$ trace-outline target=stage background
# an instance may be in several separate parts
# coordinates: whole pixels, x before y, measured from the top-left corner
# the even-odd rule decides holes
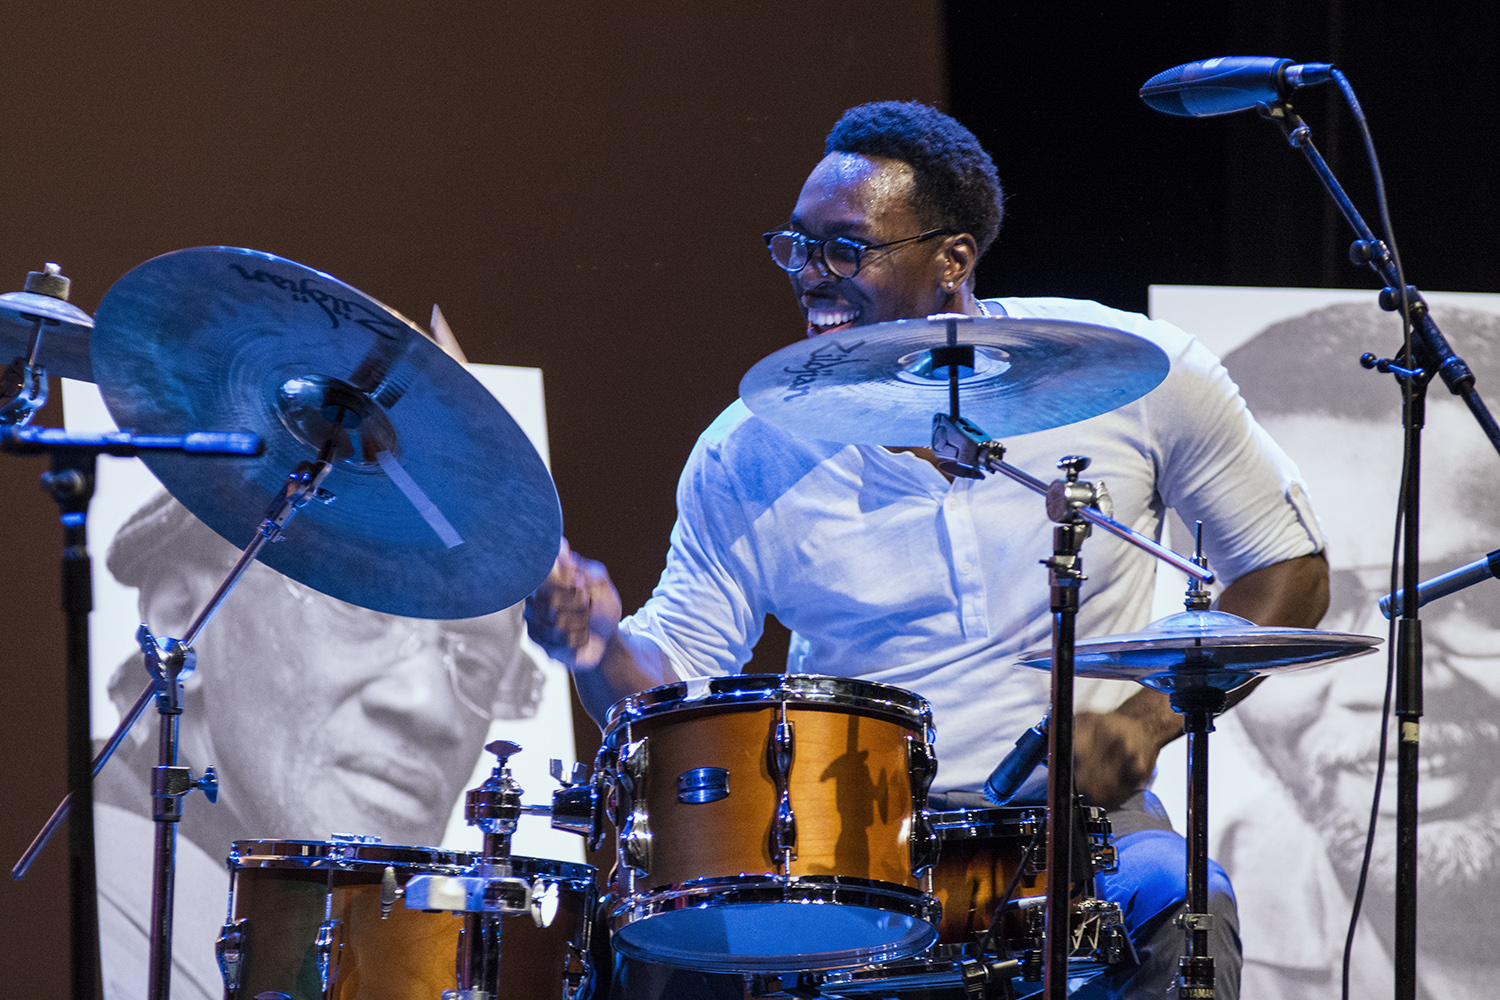
[[[967,2],[869,2],[857,8],[771,2],[748,7],[613,3],[567,9],[461,4],[432,9],[381,0],[355,5],[228,7],[132,1],[86,10],[8,10],[3,22],[0,260],[17,290],[27,270],[56,259],[74,280],[74,303],[91,312],[112,281],[154,254],[210,242],[252,246],[325,270],[414,317],[440,302],[473,361],[541,368],[547,376],[552,453],[570,541],[610,565],[628,607],[647,597],[659,571],[673,514],[672,484],[697,432],[730,400],[745,368],[800,333],[796,311],[757,234],[783,220],[832,120],[850,103],[894,97],[938,101],[971,126],[994,154],[1010,195],[1007,229],[979,275],[982,294],[1073,294],[1144,310],[1148,283],[1354,286],[1371,279],[1344,263],[1348,237],[1296,153],[1252,114],[1197,122],[1157,116],[1133,96],[1146,77],[1184,61],[1228,54],[1271,54],[1343,64],[1371,115],[1412,280],[1424,287],[1500,291],[1493,235],[1500,227],[1494,161],[1500,79],[1475,68],[1500,23],[1493,9],[1415,12],[1396,3],[1167,4],[1145,11],[1035,8]],[[35,487],[45,462],[7,458],[0,465],[9,723],[0,736],[0,784],[9,805],[0,858],[15,859],[65,790],[56,508]],[[55,843],[25,882],[0,887],[0,986],[39,999],[66,996],[66,851]],[[1373,219],[1365,168],[1329,87],[1300,102],[1324,151]],[[578,712],[580,754],[591,754],[592,729]],[[774,641],[754,665],[775,668]]]

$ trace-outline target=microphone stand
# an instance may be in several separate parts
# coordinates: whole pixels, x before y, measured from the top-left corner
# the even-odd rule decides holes
[[[73,997],[99,996],[100,977],[92,789],[88,617],[92,609],[92,567],[87,545],[87,514],[95,489],[98,454],[131,456],[142,450],[176,450],[206,454],[256,455],[263,448],[256,435],[135,435],[125,432],[97,435],[71,435],[59,429],[0,425],[0,450],[19,455],[51,455],[52,468],[41,476],[41,486],[56,501],[64,533],[62,568],[62,606],[65,618],[66,754],[69,796],[78,805],[69,814],[70,970]],[[55,815],[48,828],[55,831],[63,817]]]
[[[1500,453],[1500,428],[1475,389],[1475,377],[1465,362],[1452,351],[1415,287],[1405,285],[1392,253],[1368,227],[1312,142],[1310,129],[1283,99],[1262,108],[1261,113],[1281,129],[1289,144],[1301,152],[1358,236],[1349,249],[1352,262],[1369,266],[1385,283],[1378,301],[1386,311],[1405,310],[1412,330],[1412,357],[1403,353],[1394,360],[1363,355],[1361,364],[1395,376],[1403,391],[1403,423],[1408,475],[1402,485],[1402,590],[1415,594],[1418,585],[1420,452],[1427,383],[1439,375],[1452,393],[1461,397],[1496,451]],[[1403,601],[1397,637],[1396,715],[1398,719],[1396,867],[1395,904],[1395,996],[1400,1000],[1414,1000],[1416,993],[1416,949],[1418,774],[1423,693],[1421,632],[1417,601]],[[1342,74],[1334,73],[1357,115],[1362,114]]]

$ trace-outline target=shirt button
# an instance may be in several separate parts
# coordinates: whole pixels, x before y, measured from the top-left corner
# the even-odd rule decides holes
[[[967,575],[971,573],[972,567],[970,563],[964,562],[966,563],[961,564],[960,569],[962,574]]]

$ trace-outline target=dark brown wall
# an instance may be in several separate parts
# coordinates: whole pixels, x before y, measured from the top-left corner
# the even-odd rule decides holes
[[[26,271],[54,259],[74,281],[73,302],[91,312],[113,280],[151,256],[192,245],[230,244],[270,251],[327,271],[423,322],[438,301],[472,360],[544,369],[553,461],[570,541],[610,565],[630,608],[650,593],[665,550],[676,474],[696,434],[734,395],[739,376],[758,358],[801,335],[793,302],[757,235],[783,219],[839,110],[869,98],[944,99],[942,16],[937,0],[834,5],[721,4],[423,5],[375,0],[358,5],[196,5],[112,4],[107,10],[7,13],[0,28],[0,290],[20,289]],[[0,456],[0,539],[7,721],[0,739],[0,792],[6,803],[0,862],[9,867],[64,791],[62,645],[55,510],[37,488],[40,462]],[[65,843],[56,842],[24,883],[0,882],[0,990],[16,996],[65,997],[67,990]],[[38,422],[62,422],[52,406]]]

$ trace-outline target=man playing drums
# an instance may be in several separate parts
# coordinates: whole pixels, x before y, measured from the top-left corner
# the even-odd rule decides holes
[[[929,450],[825,443],[778,429],[735,402],[699,438],[678,484],[678,517],[664,574],[648,604],[627,619],[604,567],[563,549],[551,575],[528,603],[532,635],[572,667],[583,703],[598,721],[623,696],[674,681],[735,673],[747,662],[768,612],[793,630],[788,672],[842,676],[903,687],[930,701],[938,735],[934,804],[983,805],[977,790],[1020,732],[1043,715],[1048,676],[1015,666],[1014,655],[1049,642],[1051,615],[1041,562],[1052,553],[1052,527],[1039,498],[1002,477],[949,479]],[[1091,456],[1090,478],[1108,482],[1117,520],[1147,535],[1158,536],[1166,506],[1204,524],[1206,553],[1226,586],[1218,606],[1264,626],[1315,627],[1327,603],[1327,573],[1320,534],[1293,464],[1251,417],[1217,359],[1180,330],[1088,301],[975,297],[974,268],[999,231],[1003,199],[993,163],[973,135],[951,118],[923,105],[886,102],[853,108],[837,122],[786,223],[766,237],[774,262],[787,272],[811,338],[862,325],[939,313],[1066,320],[1122,329],[1156,343],[1172,362],[1165,382],[1137,401],[1086,421],[1006,440],[1008,462],[1043,478],[1065,454]],[[1164,696],[1142,688],[1108,713],[1080,713],[1076,723],[1077,788],[1088,801],[1109,809],[1121,863],[1101,894],[1119,903],[1141,961],[1111,985],[1118,995],[1161,997],[1176,976],[1183,932],[1171,922],[1184,897],[1184,846],[1147,788],[1159,749],[1182,731]],[[1087,545],[1078,636],[1131,632],[1149,619],[1154,561],[1112,537],[1096,535]],[[1219,997],[1236,997],[1240,958],[1232,892],[1218,869],[1212,882]]]

